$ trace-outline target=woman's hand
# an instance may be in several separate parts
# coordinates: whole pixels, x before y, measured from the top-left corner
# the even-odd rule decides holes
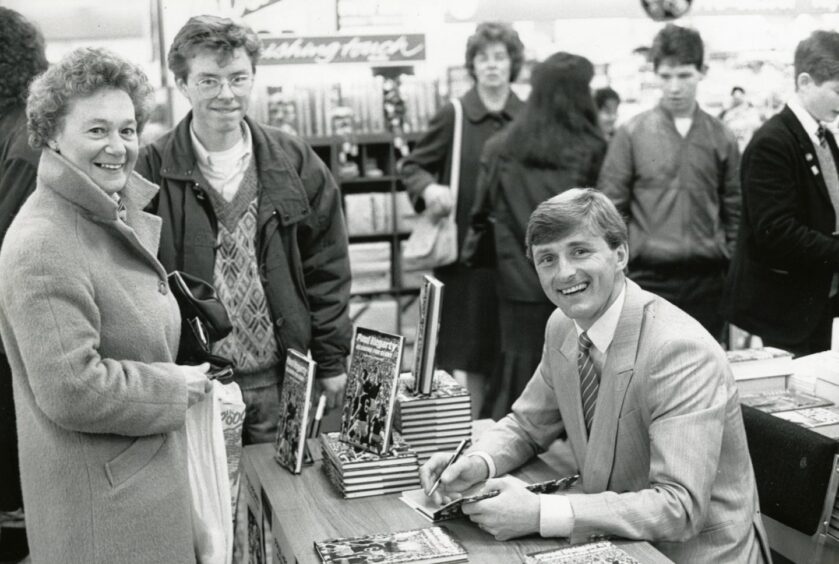
[[[205,363],[195,366],[181,366],[184,372],[185,376],[188,394],[188,408],[196,403],[203,400],[206,395],[212,390],[212,383],[207,376],[210,367],[210,363]]]
[[[426,212],[433,218],[442,218],[450,214],[453,206],[452,193],[450,187],[432,183],[427,186],[421,194],[426,206]]]

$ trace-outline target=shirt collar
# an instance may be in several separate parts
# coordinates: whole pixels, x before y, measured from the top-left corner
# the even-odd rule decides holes
[[[252,152],[252,138],[250,128],[244,120],[241,122],[242,140],[236,143],[232,148],[224,151],[211,152],[203,145],[197,136],[194,129],[194,121],[190,123],[189,130],[197,162],[201,165],[211,168],[215,165],[214,160],[218,160],[221,157],[226,157],[225,160],[231,160],[240,161],[244,159],[249,158]]]
[[[625,278],[622,282],[622,288],[617,298],[601,316],[594,323],[586,333],[594,346],[599,352],[605,354],[613,340],[625,300],[626,288]],[[583,330],[574,320],[575,328],[579,337]]]
[[[800,100],[799,96],[796,94],[788,101],[787,105],[794,114],[801,124],[814,144],[815,145],[819,144],[818,131],[820,124],[804,107]]]

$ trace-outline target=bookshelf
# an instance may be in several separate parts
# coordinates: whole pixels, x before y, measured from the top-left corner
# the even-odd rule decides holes
[[[417,321],[417,300],[423,277],[429,271],[404,271],[401,248],[410,233],[416,216],[407,194],[396,172],[399,155],[393,144],[394,135],[387,133],[361,133],[351,139],[357,147],[357,154],[347,156],[347,161],[355,165],[352,173],[345,173],[339,157],[346,139],[342,136],[315,136],[306,138],[318,156],[327,164],[340,188],[349,236],[351,266],[353,283],[351,289],[350,316],[354,324],[405,336],[406,351],[403,357],[403,370],[411,366]],[[405,135],[410,146],[420,138],[420,132]]]

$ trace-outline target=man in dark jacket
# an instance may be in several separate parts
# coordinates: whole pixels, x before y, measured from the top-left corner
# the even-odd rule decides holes
[[[796,92],[781,111],[770,119],[755,133],[745,151],[741,169],[743,193],[743,217],[724,299],[725,312],[730,322],[763,338],[764,344],[785,348],[799,355],[830,349],[832,319],[839,315],[839,176],[838,169],[839,153],[834,136],[823,126],[839,116],[839,32],[817,31],[797,45],[794,60]]]
[[[305,143],[274,128],[263,126],[245,117],[260,49],[259,39],[251,29],[215,15],[192,17],[175,37],[167,59],[179,89],[189,100],[193,109],[174,130],[143,150],[135,170],[161,187],[155,211],[163,220],[159,257],[167,270],[182,270],[213,283],[234,324],[230,335],[213,346],[213,353],[232,359],[247,408],[243,432],[244,444],[274,441],[280,408],[278,392],[288,348],[310,352],[318,365],[318,380],[332,408],[340,401],[346,381],[346,362],[351,333],[347,309],[350,281],[347,236],[338,189],[326,166]]]

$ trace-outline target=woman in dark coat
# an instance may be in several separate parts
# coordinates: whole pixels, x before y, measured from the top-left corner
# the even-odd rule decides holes
[[[37,28],[16,11],[0,6],[0,245],[9,225],[22,204],[34,189],[39,153],[28,146],[25,109],[28,86],[32,79],[47,68],[43,37]],[[28,552],[25,529],[22,525],[22,499],[18,461],[15,415],[12,393],[11,370],[5,355],[0,349],[0,485],[0,513],[8,517],[0,520],[0,562],[21,560]]]
[[[494,235],[501,328],[501,366],[488,391],[484,414],[497,419],[507,414],[540,362],[546,322],[555,307],[545,297],[532,264],[525,254],[525,231],[530,215],[539,203],[570,188],[595,185],[606,149],[606,143],[597,125],[597,116],[589,86],[593,73],[593,66],[586,58],[559,51],[534,68],[531,79],[532,91],[523,110],[509,128],[488,141],[483,151],[478,186],[478,200],[472,214],[472,222],[479,229],[490,215],[494,221]]]
[[[470,211],[473,205],[481,151],[486,140],[513,120],[523,104],[510,89],[510,83],[517,77],[523,62],[523,46],[516,32],[509,25],[497,23],[481,23],[467,42],[466,65],[476,85],[460,98],[463,109],[462,144],[458,195],[455,208],[459,245],[467,231]],[[471,269],[456,264],[436,269],[435,274],[445,285],[438,349],[438,367],[451,371],[457,380],[467,385],[472,397],[473,415],[480,411],[484,389],[489,375],[496,369],[499,335],[497,300],[494,289],[494,277],[492,269]],[[431,121],[427,132],[401,166],[402,178],[418,212],[428,209],[428,213],[441,217],[450,213],[452,202],[449,186],[452,163],[452,144],[455,121],[454,106],[450,103],[445,105]]]

